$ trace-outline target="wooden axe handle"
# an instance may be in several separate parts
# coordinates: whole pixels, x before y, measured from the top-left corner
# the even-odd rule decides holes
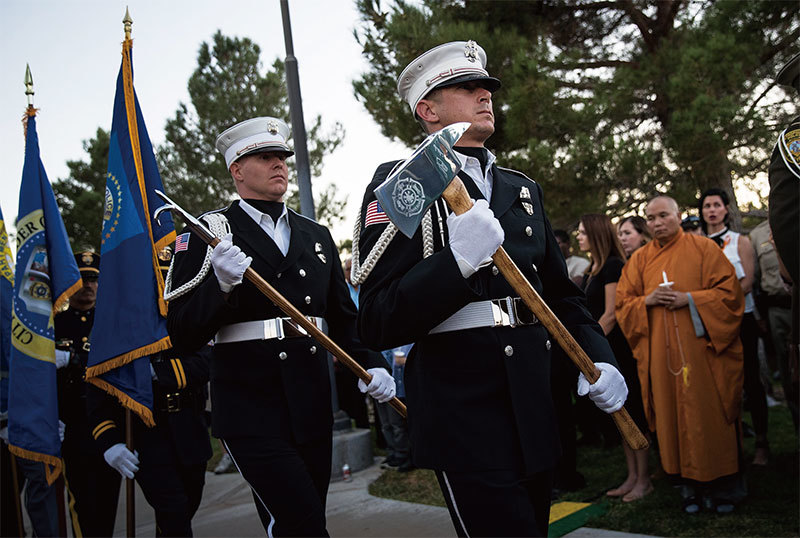
[[[600,374],[591,360],[547,305],[501,246],[492,257],[495,264],[512,287],[520,296],[526,304],[591,384],[596,382]],[[611,414],[621,434],[630,447],[637,450],[647,448],[648,442],[633,421],[624,407]],[[453,211],[459,216],[471,208],[473,204],[461,179],[457,175],[444,191],[443,196]]]
[[[251,282],[285,314],[304,329],[343,364],[367,385],[371,382],[372,376],[356,361],[306,317],[279,292],[254,270],[248,266],[243,277]],[[394,397],[388,402],[403,418],[407,416],[406,406],[398,398]],[[214,238],[206,242],[213,247],[219,243],[219,239]]]

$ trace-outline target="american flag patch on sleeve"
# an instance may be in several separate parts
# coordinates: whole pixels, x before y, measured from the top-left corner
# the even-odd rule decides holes
[[[190,233],[185,233],[176,237],[175,243],[175,247],[174,252],[176,253],[188,250],[188,248]]]
[[[365,227],[375,224],[389,223],[390,221],[388,216],[382,208],[378,200],[374,200],[368,205],[365,220]]]

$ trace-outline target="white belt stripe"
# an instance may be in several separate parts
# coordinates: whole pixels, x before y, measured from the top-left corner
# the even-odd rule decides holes
[[[264,502],[260,495],[258,493],[256,489],[252,487],[246,479],[245,480],[251,488],[255,495],[268,513],[271,519],[267,529],[267,535],[269,538],[273,538],[272,529],[275,523],[275,518]],[[233,454],[224,439],[220,439],[222,442],[226,450],[241,476],[244,478],[243,474]]]

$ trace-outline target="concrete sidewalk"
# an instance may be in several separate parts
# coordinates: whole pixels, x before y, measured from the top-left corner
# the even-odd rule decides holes
[[[332,537],[454,537],[455,533],[447,509],[374,497],[367,492],[368,485],[383,473],[377,462],[367,469],[353,474],[351,481],[331,482],[327,502],[327,528]],[[192,523],[194,537],[258,537],[266,535],[256,511],[249,487],[237,473],[218,475],[207,473],[202,503]],[[137,486],[136,509],[136,536],[155,536],[154,514]],[[583,527],[565,536],[572,538],[603,537],[617,537],[638,538],[643,536]],[[123,488],[116,523],[115,536],[126,536],[125,500]]]

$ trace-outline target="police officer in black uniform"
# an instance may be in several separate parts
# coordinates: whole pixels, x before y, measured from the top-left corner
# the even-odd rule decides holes
[[[288,146],[289,127],[277,118],[261,117],[243,121],[220,134],[216,145],[224,157],[241,199],[220,211],[203,217],[210,229],[223,240],[212,250],[195,235],[187,232],[178,237],[167,293],[170,298],[168,329],[173,343],[193,350],[214,339],[211,372],[212,434],[222,440],[234,463],[251,488],[264,527],[269,535],[326,536],[325,501],[331,472],[332,412],[326,349],[296,327],[248,281],[242,282],[244,272],[249,265],[321,328],[326,321],[330,337],[364,365],[373,376],[372,384],[360,387],[382,402],[394,396],[394,383],[380,356],[361,347],[355,336],[356,312],[345,283],[336,247],[328,229],[288,209],[283,202],[289,176],[285,160],[293,153]]]
[[[548,333],[523,304],[489,258],[502,243],[511,258],[601,370],[600,378],[591,388],[581,376],[578,393],[589,395],[601,409],[611,412],[621,407],[628,392],[603,332],[585,308],[582,293],[569,278],[563,258],[543,208],[541,187],[520,172],[498,167],[482,143],[495,131],[491,96],[501,83],[487,74],[485,51],[473,41],[446,43],[419,56],[401,73],[397,90],[429,134],[455,122],[467,121],[472,123],[455,147],[465,167],[459,174],[476,205],[461,216],[449,215],[443,200],[436,201],[413,238],[390,231],[373,192],[397,164],[393,162],[379,166],[365,194],[359,223],[358,266],[354,270],[354,282],[361,283],[359,329],[364,343],[377,350],[415,341],[406,363],[405,378],[413,464],[436,471],[458,536],[543,536],[547,533],[552,470],[559,456],[558,430],[551,395],[551,342]]]
[[[152,378],[154,427],[149,427],[136,415],[132,413],[134,453],[125,446],[125,411],[114,397],[91,384],[88,389],[89,419],[94,440],[102,452],[107,463],[106,468],[118,471],[119,475],[136,479],[148,503],[154,509],[156,522],[156,536],[192,536],[191,521],[201,502],[207,461],[212,455],[205,409],[208,393],[207,388],[211,350],[208,344],[193,352],[180,352],[175,347],[150,356]],[[167,272],[172,256],[171,247],[165,247],[159,254],[163,273]]]
[[[59,410],[60,420],[65,423],[65,430],[62,451],[70,517],[74,536],[109,536],[113,534],[120,488],[120,476],[106,464],[100,451],[93,441],[87,413],[87,391],[89,386],[85,381],[85,372],[90,346],[90,334],[94,319],[100,256],[92,252],[87,251],[74,254],[84,285],[70,298],[68,309],[54,317]]]

